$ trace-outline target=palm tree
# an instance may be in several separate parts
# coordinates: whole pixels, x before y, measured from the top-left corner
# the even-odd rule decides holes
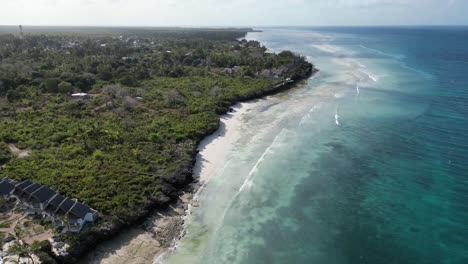
[[[18,227],[14,228],[15,243],[11,246],[9,247],[8,251],[13,254],[18,255],[18,260],[17,258],[16,262],[19,263],[21,256],[25,255],[30,259],[33,264],[35,263],[33,257],[32,259],[32,254],[31,250],[26,244],[21,241],[21,237],[23,236],[24,231]]]
[[[22,253],[23,255],[24,250],[23,248],[18,241],[14,241],[16,242],[11,246],[8,249],[8,253],[16,255],[18,255],[18,256],[17,260],[8,259],[8,260],[13,261],[17,263],[19,263]]]
[[[62,222],[66,224],[68,231],[70,231],[70,219],[68,215],[68,214],[61,216],[60,219]]]

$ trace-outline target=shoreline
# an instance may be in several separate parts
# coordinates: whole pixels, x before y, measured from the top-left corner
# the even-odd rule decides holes
[[[212,134],[204,138],[198,145],[194,173],[194,182],[185,189],[179,192],[179,199],[167,209],[155,211],[149,215],[142,225],[128,228],[112,239],[99,244],[96,248],[78,263],[101,264],[125,264],[158,263],[177,249],[177,244],[185,235],[186,220],[191,214],[193,208],[198,206],[198,195],[204,188],[211,178],[218,172],[218,168],[223,165],[231,145],[239,136],[239,129],[243,115],[253,108],[255,101],[236,103],[230,112],[221,116],[219,128]]]
[[[242,102],[230,107],[230,112],[221,116],[220,119],[220,124],[218,130],[203,139],[198,145],[197,150],[198,151],[194,168],[194,179],[199,180],[202,185],[204,185],[220,170],[219,165],[224,163],[227,153],[230,149],[230,145],[239,135],[236,133],[242,120],[243,115],[251,110],[256,102]]]
[[[169,203],[166,209],[154,209],[141,220],[142,224],[130,225],[122,229],[110,239],[98,243],[93,250],[87,252],[84,257],[79,259],[78,263],[101,264],[124,264],[159,263],[166,255],[176,250],[177,243],[185,236],[185,222],[190,215],[193,207],[198,207],[198,195],[209,180],[217,171],[218,162],[223,162],[229,149],[229,142],[235,138],[235,133],[227,135],[229,131],[236,130],[228,127],[238,125],[241,121],[241,115],[251,109],[243,106],[250,104],[256,104],[255,100],[264,99],[270,95],[275,95],[298,86],[312,77],[320,70],[312,67],[307,74],[293,81],[286,82],[280,85],[274,85],[268,89],[239,99],[235,104],[230,107],[228,113],[221,115],[218,128],[215,132],[204,137],[197,145],[192,172],[193,181],[178,191],[178,196],[176,200]],[[210,158],[213,160],[206,165],[201,164]],[[206,159],[203,155],[207,155]]]

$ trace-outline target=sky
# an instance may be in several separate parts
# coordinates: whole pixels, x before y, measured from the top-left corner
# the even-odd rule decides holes
[[[286,26],[363,25],[468,25],[468,0],[227,0],[71,0],[0,0],[0,25],[52,25],[97,26],[278,26],[282,25]]]

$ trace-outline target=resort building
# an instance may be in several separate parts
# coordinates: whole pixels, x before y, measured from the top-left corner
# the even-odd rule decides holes
[[[26,180],[17,184],[13,180],[3,179],[0,183],[0,195],[6,199],[15,196],[20,200],[19,208],[24,210],[27,215],[42,215],[42,217],[58,226],[64,227],[64,232],[80,232],[87,223],[92,223],[96,220],[97,211],[82,203],[75,199],[71,199],[60,194],[48,187]]]

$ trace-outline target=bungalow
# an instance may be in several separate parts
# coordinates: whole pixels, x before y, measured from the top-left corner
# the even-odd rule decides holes
[[[59,197],[50,201],[50,208],[58,207],[54,213],[54,214],[60,218],[64,219],[61,224],[67,226],[69,232],[79,232],[87,222],[91,223],[94,222],[94,214],[93,210],[89,207],[81,203],[76,200],[73,200],[67,197]],[[61,203],[57,206],[56,205],[60,199],[63,199]],[[65,224],[64,221],[68,221]]]
[[[14,192],[15,188],[15,186],[10,182],[4,179],[0,181],[0,197],[2,197],[4,199],[8,199],[10,195]]]
[[[45,210],[45,209],[49,202],[56,194],[56,192],[46,186],[41,186],[40,188],[35,191],[31,193],[30,197],[28,199],[33,208],[38,208],[42,211]]]
[[[79,202],[76,202],[73,207],[72,207],[68,213],[70,226],[69,231],[74,232],[79,232],[87,222],[91,223],[94,222],[94,215],[90,207]]]
[[[57,194],[51,199],[46,208],[46,211],[50,212],[52,214],[56,212],[61,204],[65,199],[65,197],[59,194]]]
[[[67,197],[66,196],[60,204],[55,212],[55,214],[62,215],[66,215],[73,206],[75,203],[75,201]]]
[[[33,184],[31,181],[27,180],[24,181],[20,183],[16,184],[14,194],[19,195],[21,195],[26,188]]]
[[[35,183],[34,183],[24,188],[21,194],[22,198],[24,198],[26,199],[30,197],[32,193],[33,193],[42,187],[42,185]]]

